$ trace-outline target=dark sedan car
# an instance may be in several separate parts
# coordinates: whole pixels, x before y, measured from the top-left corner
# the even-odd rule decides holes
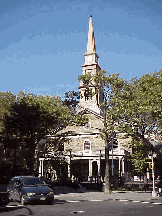
[[[10,181],[8,187],[9,192],[10,190],[10,195],[11,201],[13,200],[17,200],[21,202],[22,205],[24,205],[28,203],[45,202],[45,203],[50,204],[53,202],[54,198],[54,192],[46,185],[44,181],[38,177],[28,176],[14,176]]]
[[[7,190],[7,185],[5,184],[0,184],[0,206],[7,205],[10,201],[10,194]]]

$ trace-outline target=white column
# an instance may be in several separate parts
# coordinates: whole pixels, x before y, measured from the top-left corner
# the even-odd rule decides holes
[[[92,176],[92,164],[93,160],[91,159],[89,159],[89,177]]]
[[[41,177],[41,175],[42,171],[41,173],[42,167],[42,161],[43,160],[39,159],[39,177]]]
[[[100,185],[101,181],[101,169],[100,165],[101,167],[100,160],[101,159],[97,160],[98,172],[97,183],[99,183]]]
[[[41,171],[41,176],[45,175],[44,174],[43,169],[44,169],[43,164],[43,160],[40,162],[42,162],[41,167],[42,168]]]
[[[120,171],[121,168],[120,157],[118,158],[119,160],[119,176],[120,178],[120,174],[121,170]]]
[[[98,176],[100,176],[101,169],[100,166],[100,160],[97,160],[98,172]]]
[[[125,172],[124,167],[124,158],[122,158],[122,174],[126,173]]]
[[[147,168],[147,179],[149,179],[149,168]]]
[[[68,176],[70,179],[70,159],[67,160],[68,166]]]

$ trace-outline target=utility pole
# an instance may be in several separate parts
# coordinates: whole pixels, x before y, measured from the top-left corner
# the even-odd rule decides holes
[[[71,157],[72,159],[71,149],[70,151],[70,181],[71,179]]]
[[[149,156],[151,157],[152,161],[152,174],[153,184],[152,197],[157,197],[157,193],[155,189],[155,177],[154,164],[154,157],[155,159],[157,155],[154,151],[153,153],[153,150],[151,150]]]
[[[152,155],[152,171],[153,185],[153,193],[155,193],[155,184],[154,171],[154,155]]]
[[[154,158],[156,157],[156,153],[153,152],[152,155],[152,174],[153,182],[153,186],[152,197],[156,197],[157,196],[157,192],[155,190],[155,176],[154,163]]]
[[[112,178],[114,175],[114,169],[113,166],[114,168],[113,159],[113,145],[114,139],[113,138],[113,134],[112,133],[111,138],[112,152]]]

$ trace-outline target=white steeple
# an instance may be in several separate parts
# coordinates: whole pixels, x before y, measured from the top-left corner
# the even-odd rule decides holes
[[[85,59],[84,65],[82,65],[82,71],[83,75],[90,73],[93,75],[95,75],[97,71],[100,71],[101,69],[99,65],[98,64],[98,55],[96,54],[96,50],[94,32],[93,27],[92,16],[90,16],[89,23],[88,35],[87,50],[85,54],[84,53]],[[81,82],[79,87],[81,95],[79,104],[78,105],[78,112],[87,108],[90,110],[94,111],[97,113],[102,115],[103,113],[101,107],[100,109],[100,105],[103,101],[103,93],[102,89],[98,89],[94,86],[90,86],[89,88],[91,89],[94,94],[92,97],[88,97],[85,95],[85,91],[86,89],[83,83]]]
[[[91,14],[89,21],[89,25],[88,36],[87,49],[87,53],[91,53],[96,52],[95,42],[94,33],[92,20],[92,16]]]

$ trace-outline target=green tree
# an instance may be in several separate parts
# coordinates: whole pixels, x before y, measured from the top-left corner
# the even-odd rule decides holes
[[[79,81],[83,82],[86,88],[86,92],[90,95],[95,93],[89,92],[89,86],[94,86],[98,89],[102,89],[104,93],[105,105],[101,104],[101,108],[103,105],[106,109],[105,124],[103,132],[102,137],[108,139],[114,130],[114,123],[118,123],[118,128],[116,125],[116,129],[121,132],[125,132],[132,137],[132,141],[128,147],[132,148],[139,143],[139,148],[136,148],[140,151],[135,151],[131,158],[132,163],[135,165],[135,169],[137,169],[136,165],[139,164],[138,170],[144,170],[148,149],[140,148],[142,144],[146,145],[145,135],[148,135],[154,133],[161,137],[162,121],[162,71],[150,74],[147,74],[137,79],[137,76],[130,81],[123,80],[122,78],[119,78],[119,74],[113,74],[111,75],[102,70],[93,75],[89,73],[79,77]],[[138,142],[135,140],[138,136]]]
[[[137,151],[133,152],[130,159],[135,168],[138,173],[146,172],[146,159],[148,158],[148,154],[149,150],[154,147],[150,147],[145,137],[154,134],[160,138],[161,136],[161,131],[162,125],[161,121],[162,105],[161,107],[162,101],[162,71],[154,73],[147,74],[137,79],[137,77],[131,80],[131,82],[125,82],[121,94],[116,97],[114,94],[114,99],[117,99],[118,101],[116,108],[120,110],[120,126],[119,130],[122,132],[125,132],[133,138],[129,145],[133,150],[136,145]],[[138,137],[138,143],[136,138]]]
[[[68,107],[71,111],[72,115],[71,117],[71,121],[69,122],[68,123],[68,124],[83,125],[88,121],[87,117],[84,115],[79,114],[76,109],[79,102],[79,100],[81,96],[79,91],[69,91],[65,93],[65,100],[63,102],[64,105]]]
[[[73,110],[74,110],[74,114],[76,112],[76,108],[79,102],[80,96],[80,95],[79,91],[69,91],[65,93],[65,100],[64,101],[65,105],[69,107]]]
[[[134,167],[134,171],[140,174],[144,172],[146,172],[146,168],[148,157],[147,150],[146,152],[145,144],[140,140],[138,141],[136,141],[132,142],[133,154],[131,154],[129,159]]]
[[[105,162],[106,166],[105,171],[105,191],[106,193],[110,193],[110,183],[109,162],[109,144],[111,140],[112,135],[114,131],[114,123],[120,119],[120,112],[119,108],[116,108],[116,107],[118,103],[118,98],[120,95],[124,85],[124,80],[121,78],[119,78],[119,74],[108,74],[106,71],[102,70],[101,71],[97,71],[95,75],[93,75],[90,73],[83,75],[80,76],[79,79],[83,84],[85,88],[85,94],[89,97],[90,97],[98,92],[103,92],[104,96],[104,103],[100,105],[101,109],[104,108],[104,114],[105,112],[104,119],[104,127],[101,136],[105,141]],[[92,85],[98,91],[92,92],[92,91]]]
[[[161,71],[159,72],[145,75],[140,78],[139,79],[135,78],[130,82],[126,82],[123,89],[122,93],[118,101],[118,107],[120,107],[120,111],[123,117],[122,119],[121,119],[124,124],[123,125],[128,132],[128,133],[132,133],[132,128],[134,128],[133,130],[139,129],[136,131],[141,134],[144,137],[145,134],[157,133],[157,134],[161,132],[162,122],[161,124],[162,112],[162,73]]]
[[[160,72],[149,73],[151,74],[148,73],[140,78],[138,84],[138,90],[137,94],[138,92],[140,96],[141,107],[142,106],[145,112],[147,123],[147,131],[151,132],[149,133],[155,133],[157,136],[158,134],[160,135],[162,127],[162,93],[162,71],[158,71]]]
[[[9,112],[9,109],[12,104],[13,102],[14,104],[15,99],[15,95],[10,92],[0,92],[0,131],[2,131],[3,125],[3,121],[5,114]]]
[[[52,96],[47,96],[49,95],[43,96],[41,95],[37,96],[34,94],[29,93],[19,92],[16,96],[14,103],[10,106],[9,111],[5,116],[3,120],[4,127],[1,134],[1,140],[7,149],[8,148],[13,149],[14,155],[14,163],[16,168],[17,155],[19,148],[23,146],[26,152],[25,157],[26,163],[29,168],[30,175],[34,172],[34,161],[35,151],[37,144],[41,139],[46,137],[52,130],[57,130],[57,128],[64,127],[69,124],[76,123],[76,124],[82,122],[83,118],[80,116],[75,114],[70,107],[66,106],[64,102],[62,101],[60,97]],[[57,140],[57,144],[62,145],[63,135],[62,133],[62,137],[60,136],[61,141],[58,142],[58,137]]]

